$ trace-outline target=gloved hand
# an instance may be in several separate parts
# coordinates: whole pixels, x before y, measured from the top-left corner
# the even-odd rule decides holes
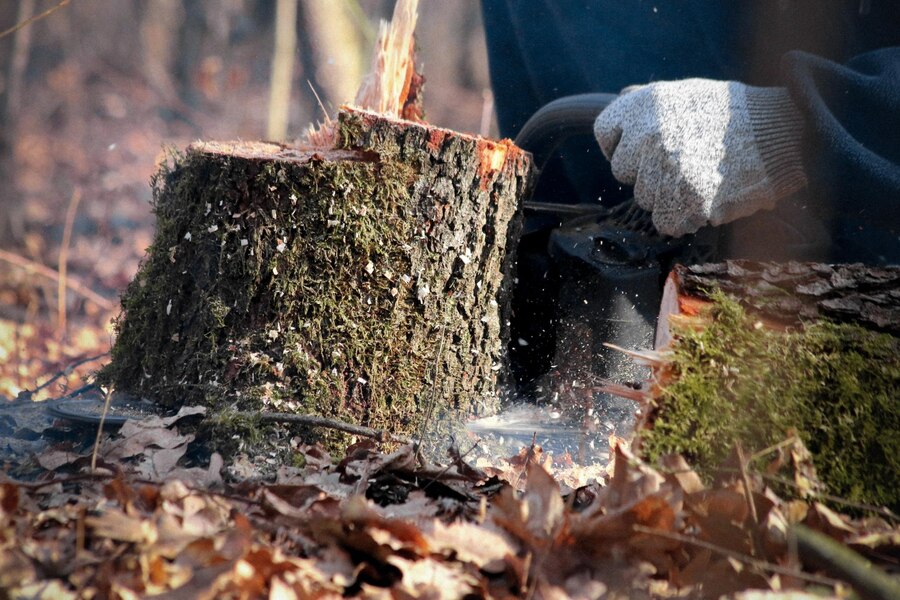
[[[693,232],[707,224],[719,225],[764,209],[771,209],[777,201],[805,187],[807,182],[801,159],[802,118],[785,88],[758,88],[739,83],[697,79],[652,83],[624,93],[602,112],[595,122],[594,133],[618,180],[634,187],[635,202],[651,212],[654,225],[663,234],[678,236]]]

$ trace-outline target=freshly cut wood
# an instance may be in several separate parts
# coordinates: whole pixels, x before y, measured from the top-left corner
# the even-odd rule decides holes
[[[167,405],[196,403],[242,410],[273,410],[321,415],[396,433],[412,434],[434,404],[436,413],[471,414],[496,409],[506,363],[505,332],[513,251],[520,227],[519,199],[529,194],[533,173],[528,155],[508,141],[495,142],[361,110],[342,109],[336,122],[338,145],[333,150],[295,148],[263,142],[196,143],[156,176],[155,185],[156,238],[141,269],[123,296],[116,343],[103,377],[119,389],[149,397]]]
[[[709,293],[719,290],[735,298],[746,308],[772,326],[792,326],[801,322],[825,319],[856,324],[879,331],[900,335],[900,266],[875,267],[861,264],[781,263],[768,263],[734,260],[725,262],[689,266],[677,265],[668,277],[664,289],[657,329],[655,348],[665,347],[671,339],[669,322],[673,315],[696,315],[709,300]]]

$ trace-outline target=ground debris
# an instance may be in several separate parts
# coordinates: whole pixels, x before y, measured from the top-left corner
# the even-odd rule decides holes
[[[159,458],[186,443],[176,421],[150,417],[100,441],[98,466],[92,473],[85,455],[66,461],[37,457],[50,467],[29,483],[7,479],[0,484],[0,586],[9,596],[134,598],[146,595],[209,598],[291,598],[336,596],[597,598],[694,596],[711,597],[754,590],[772,595],[744,597],[803,597],[801,591],[816,589],[840,597],[849,588],[826,574],[807,570],[789,550],[793,528],[800,523],[877,562],[896,555],[900,530],[888,514],[855,521],[815,502],[783,501],[756,476],[704,484],[681,457],[668,457],[655,468],[636,458],[621,439],[611,438],[612,465],[579,482],[568,465],[532,447],[491,467],[469,465],[464,454],[452,448],[448,465],[421,464],[412,445],[385,451],[370,439],[352,445],[340,460],[317,446],[296,444],[294,465],[280,467],[274,479],[235,477],[234,460],[214,455],[204,464],[184,456]],[[165,465],[163,470],[148,469],[148,464]]]

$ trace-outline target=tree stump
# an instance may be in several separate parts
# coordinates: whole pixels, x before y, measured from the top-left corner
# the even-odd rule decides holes
[[[190,403],[249,411],[272,410],[325,416],[396,433],[413,433],[430,412],[458,415],[495,411],[506,370],[507,311],[514,250],[520,226],[519,200],[530,194],[533,174],[529,156],[507,141],[496,142],[347,107],[338,114],[335,148],[306,150],[268,143],[196,143],[157,174],[153,182],[158,231],[141,269],[124,294],[112,359],[100,376],[117,389],[149,397],[166,406]]]

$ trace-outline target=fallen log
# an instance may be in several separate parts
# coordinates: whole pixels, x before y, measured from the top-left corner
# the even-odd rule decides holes
[[[719,469],[739,445],[752,457],[759,472],[786,459],[773,449],[795,434],[810,451],[816,471],[829,494],[857,503],[900,508],[900,336],[897,326],[900,309],[900,267],[875,268],[862,265],[781,264],[734,261],[725,263],[676,268],[666,282],[659,322],[656,351],[631,353],[653,367],[653,380],[645,391],[619,390],[622,394],[642,401],[643,415],[634,444],[649,459],[679,452],[708,477],[723,475]]]
[[[827,319],[839,322],[851,323],[900,336],[900,266],[879,267],[856,264],[833,265],[818,263],[762,263],[750,261],[734,260],[725,262],[690,266],[676,265],[665,284],[657,329],[656,348],[663,347],[670,340],[668,319],[671,315],[696,314],[702,304],[709,302],[710,293],[719,290],[739,300],[742,305],[771,325],[794,326],[803,321]]]

